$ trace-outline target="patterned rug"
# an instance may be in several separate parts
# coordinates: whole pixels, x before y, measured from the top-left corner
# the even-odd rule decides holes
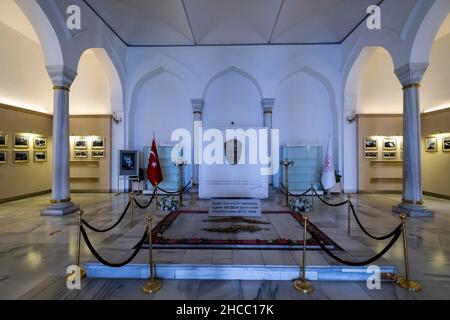
[[[170,213],[153,228],[152,233],[152,239],[153,247],[157,249],[228,249],[271,250],[296,250],[303,249],[303,240],[301,234],[297,238],[301,240],[288,239],[281,237],[275,237],[267,239],[262,238],[261,231],[268,230],[266,227],[271,224],[264,221],[258,221],[258,218],[247,219],[239,218],[235,221],[230,222],[227,218],[222,221],[218,221],[217,217],[210,217],[207,215],[208,211],[190,210],[183,210],[181,211],[174,211]],[[228,222],[228,224],[217,228],[205,228],[197,227],[208,236],[185,238],[187,237],[175,237],[166,235],[175,221],[183,215],[198,215],[200,214],[204,216],[203,223],[209,223],[214,222],[216,227],[219,222]],[[310,233],[314,233],[317,238],[322,240],[328,249],[333,250],[342,250],[339,246],[318,228],[314,224],[309,223],[307,242],[307,250],[320,250],[320,246],[310,237]],[[286,215],[286,218],[294,218],[292,222],[297,223],[302,227],[302,215],[291,211],[264,211],[262,215]],[[235,239],[244,234],[246,239]],[[148,238],[143,247],[148,249]],[[236,228],[239,232],[234,232]],[[297,228],[301,232],[301,228]]]

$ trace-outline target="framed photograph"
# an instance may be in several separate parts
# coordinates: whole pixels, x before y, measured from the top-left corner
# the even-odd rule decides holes
[[[119,153],[119,175],[122,176],[138,176],[139,173],[138,152],[137,150],[120,150]]]
[[[29,146],[29,137],[26,135],[22,135],[18,134],[20,135],[14,135],[14,148],[18,148],[27,149]]]
[[[91,157],[94,158],[104,158],[105,154],[104,150],[96,150],[91,152]]]
[[[396,159],[397,155],[397,153],[392,151],[390,152],[383,152],[383,159]]]
[[[378,142],[377,138],[371,137],[365,137],[364,140],[364,150],[377,150],[378,148]]]
[[[388,138],[384,138],[383,143],[383,150],[396,150],[397,148],[397,141],[396,139]]]
[[[365,158],[368,159],[377,159],[378,157],[378,152],[365,152],[364,155]]]
[[[3,133],[0,133],[0,148],[6,148],[8,145],[8,135]]]
[[[34,162],[46,162],[47,160],[47,151],[35,151],[34,154]]]
[[[7,162],[7,151],[0,151],[0,164],[6,164]]]
[[[83,159],[88,158],[88,151],[74,151],[74,158],[77,159]]]
[[[425,151],[428,152],[437,152],[437,138],[435,137],[426,137],[425,140]]]
[[[28,163],[29,161],[29,151],[14,151],[14,163]]]
[[[401,138],[399,144],[400,142],[400,150],[404,151],[403,150],[403,138]]]
[[[92,144],[91,148],[94,150],[99,150],[104,149],[105,145],[105,139],[102,137],[96,137],[92,138]]]
[[[35,137],[34,140],[34,145],[33,143],[34,149],[46,149],[47,147],[47,138],[45,137]]]
[[[450,152],[450,136],[445,136],[443,137],[442,146],[443,152]]]
[[[79,150],[86,150],[87,148],[87,139],[85,138],[75,138],[74,141],[74,149]]]

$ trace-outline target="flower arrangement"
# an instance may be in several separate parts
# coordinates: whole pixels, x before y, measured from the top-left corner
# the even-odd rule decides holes
[[[311,211],[312,207],[310,200],[298,197],[294,197],[296,198],[291,198],[289,201],[289,208],[294,211],[297,212],[307,212]]]
[[[176,210],[179,206],[179,201],[177,198],[169,196],[165,196],[167,197],[162,197],[158,202],[158,209],[162,211],[171,211]]]

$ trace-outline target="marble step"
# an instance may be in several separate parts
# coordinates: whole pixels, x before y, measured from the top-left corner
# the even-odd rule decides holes
[[[206,280],[296,280],[299,276],[299,267],[278,265],[269,266],[257,265],[222,265],[200,264],[160,264],[156,266],[156,272],[158,277],[163,279]],[[306,269],[306,277],[311,281],[367,281],[368,277],[373,275],[373,270],[366,267],[330,266],[308,266]],[[108,267],[98,263],[86,263],[84,266],[89,278],[139,279],[145,279],[149,278],[149,264],[129,264],[123,267],[117,268]],[[380,275],[382,280],[390,280],[397,272],[396,266],[379,266],[380,270]]]

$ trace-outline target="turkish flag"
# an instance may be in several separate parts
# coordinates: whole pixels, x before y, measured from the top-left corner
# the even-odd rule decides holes
[[[162,173],[159,160],[155,139],[153,139],[147,169],[147,178],[153,186],[155,186],[159,184],[163,179]]]

